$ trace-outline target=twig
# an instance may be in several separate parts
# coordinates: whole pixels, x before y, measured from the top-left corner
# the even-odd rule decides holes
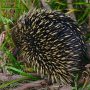
[[[42,8],[46,9],[47,10],[51,10],[50,6],[44,1],[46,0],[40,0]]]
[[[9,75],[2,73],[0,73],[0,81],[4,81],[2,82],[7,81],[13,80],[23,77],[20,75]]]
[[[72,1],[74,0],[67,0],[68,6],[68,10],[73,10],[73,8]],[[72,19],[76,21],[76,18],[74,12],[72,12],[68,14],[70,15]],[[70,4],[69,5],[69,3],[70,3]]]
[[[12,90],[25,90],[34,88],[41,88],[47,86],[47,84],[46,80],[38,80],[40,81],[35,81],[31,83],[26,83],[25,85],[25,83],[21,86],[15,89]],[[38,89],[36,89],[36,90],[37,90]]]
[[[12,75],[8,74],[0,73],[0,81],[4,81],[2,82],[7,81],[18,79],[26,76],[16,75]],[[29,73],[34,77],[36,77],[41,78],[39,77],[41,76],[36,73]],[[28,77],[28,79],[29,79],[29,78]]]

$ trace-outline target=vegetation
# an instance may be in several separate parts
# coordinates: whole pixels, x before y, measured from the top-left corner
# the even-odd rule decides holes
[[[0,73],[8,74],[13,75],[20,74],[18,75],[25,76],[18,79],[9,81],[9,80],[4,81],[0,79],[0,90],[9,90],[9,88],[13,88],[17,87],[19,82],[19,84],[22,83],[30,82],[33,80],[37,80],[41,78],[38,77],[38,78],[30,74],[27,73],[34,72],[33,69],[34,68],[30,68],[27,63],[24,62],[24,60],[25,58],[21,55],[18,53],[17,59],[15,56],[17,53],[14,56],[15,51],[15,47],[11,37],[11,33],[10,32],[15,25],[19,17],[23,14],[29,11],[29,9],[35,8],[39,8],[41,7],[40,0],[0,0]],[[82,27],[82,31],[85,35],[86,36],[86,40],[89,44],[90,40],[90,33],[86,33],[89,32],[90,32],[90,2],[86,2],[90,0],[46,0],[47,4],[54,10],[58,10],[67,14],[71,15],[73,19],[75,19],[77,21],[78,25],[81,25]],[[77,84],[75,81],[75,86],[71,88],[74,90],[90,90],[90,81],[87,85],[85,84],[79,88],[77,88]],[[29,77],[31,80],[31,81],[27,80]],[[22,59],[23,61],[21,61]],[[14,89],[10,89],[12,90]]]

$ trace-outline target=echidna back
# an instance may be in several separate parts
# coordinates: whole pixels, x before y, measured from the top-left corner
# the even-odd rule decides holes
[[[17,26],[13,29],[12,33],[12,37],[17,47],[24,51],[25,51],[25,55],[27,55],[30,63],[30,65],[34,66],[37,68],[37,72],[40,73],[42,74],[40,75],[47,75],[49,79],[50,79],[53,81],[59,82],[62,84],[70,83],[73,82],[73,77],[84,69],[85,64],[89,61],[86,60],[85,62],[84,58],[86,57],[86,50],[85,46],[84,41],[79,28],[75,22],[69,17],[57,11],[52,11],[38,10],[35,12],[31,13],[31,15],[25,14],[22,18],[21,17],[17,23]]]

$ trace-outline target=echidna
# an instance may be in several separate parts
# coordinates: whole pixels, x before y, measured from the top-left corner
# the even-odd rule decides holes
[[[15,44],[18,48],[25,52],[25,55],[28,56],[29,62],[30,60],[30,65],[34,66],[36,67],[38,72],[42,74],[40,75],[47,75],[49,79],[50,79],[55,82],[60,82],[58,83],[65,84],[72,83],[75,76],[75,75],[80,74],[81,74],[83,70],[85,65],[85,64],[89,61],[85,59],[86,55],[86,48],[84,42],[83,37],[78,26],[76,22],[66,15],[58,11],[51,11],[41,10],[37,10],[30,14],[28,14],[28,13],[24,15],[18,20],[17,25],[13,28],[12,33],[12,37]]]

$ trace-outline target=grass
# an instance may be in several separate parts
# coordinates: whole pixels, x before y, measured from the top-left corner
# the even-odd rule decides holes
[[[0,34],[2,31],[6,31],[7,33],[6,38],[5,36],[5,40],[1,47],[0,46],[0,51],[3,51],[4,52],[4,56],[0,57],[0,61],[4,62],[3,68],[1,65],[0,68],[1,69],[3,69],[4,68],[11,73],[17,73],[23,75],[28,76],[33,79],[34,77],[27,74],[28,73],[23,72],[23,69],[27,67],[19,61],[13,56],[12,52],[15,47],[11,38],[10,32],[12,27],[13,27],[20,16],[25,13],[28,12],[29,9],[32,8],[32,4],[33,4],[35,8],[40,8],[40,4],[39,0],[0,0]],[[78,24],[80,25],[88,23],[88,16],[90,16],[90,3],[86,3],[85,1],[81,1],[81,0],[80,1],[76,0],[76,1],[72,3],[74,7],[75,11],[76,12],[74,12],[77,19]],[[68,12],[67,7],[68,4],[71,4],[66,2],[66,0],[52,0],[49,2],[48,0],[47,2],[53,10],[60,10],[62,12],[66,12],[64,13]],[[86,90],[90,90],[90,84],[85,87],[81,87],[78,89],[77,89],[77,85],[75,82],[75,87],[73,87],[73,90],[81,90],[85,90],[86,87]],[[15,82],[18,82],[18,80],[13,81],[9,82],[8,82],[4,84],[3,83],[0,87],[0,89],[5,87]],[[90,39],[90,34],[86,35],[86,38],[87,36],[89,41]],[[81,10],[81,8],[85,7],[85,8]]]

